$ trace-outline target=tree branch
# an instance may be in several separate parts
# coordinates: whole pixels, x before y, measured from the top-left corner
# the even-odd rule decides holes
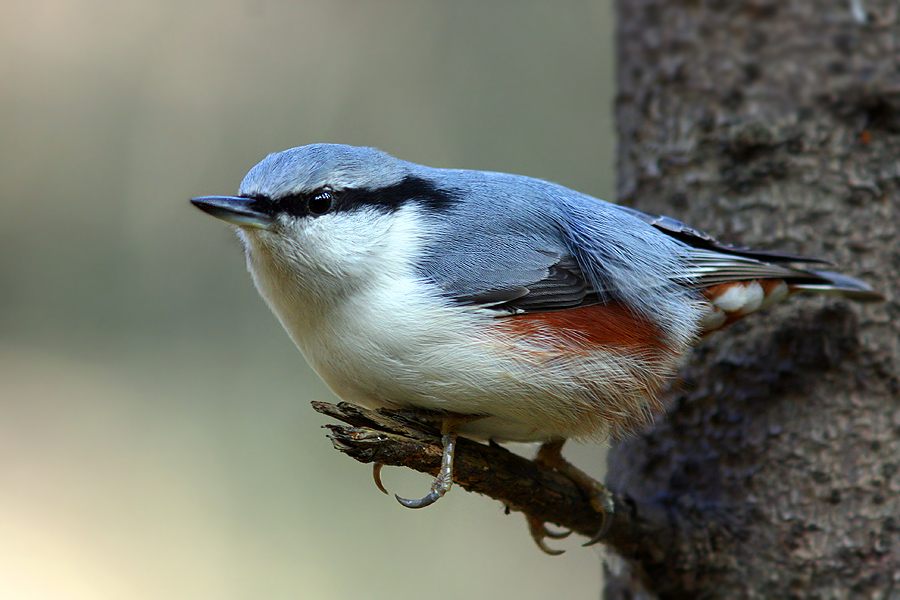
[[[537,464],[496,445],[486,445],[460,437],[454,461],[454,482],[469,491],[479,493],[503,502],[509,510],[516,511],[544,522],[553,523],[591,538],[603,524],[603,515],[595,511],[587,498],[571,480],[551,469]],[[421,416],[406,411],[368,410],[346,402],[335,404],[313,401],[312,406],[316,411],[345,423],[325,425],[330,431],[329,437],[336,449],[361,462],[407,467],[420,472],[436,475],[440,467],[442,454],[441,437],[438,429],[421,420]],[[615,510],[612,523],[603,541],[625,556],[645,555],[653,549],[669,547],[675,532],[663,507],[644,504],[641,508],[628,498],[614,494]],[[653,544],[646,544],[647,539],[654,540]]]

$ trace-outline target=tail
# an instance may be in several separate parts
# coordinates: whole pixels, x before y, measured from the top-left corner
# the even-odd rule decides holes
[[[859,302],[875,302],[884,300],[884,296],[874,290],[867,284],[855,278],[831,272],[809,270],[808,272],[816,277],[806,281],[789,283],[792,291],[832,295],[842,297]]]

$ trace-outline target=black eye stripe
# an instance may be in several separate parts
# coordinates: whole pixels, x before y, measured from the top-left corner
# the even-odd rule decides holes
[[[351,210],[365,206],[372,206],[384,208],[393,211],[412,201],[422,204],[436,210],[442,210],[448,208],[458,200],[459,194],[453,190],[438,187],[433,181],[412,176],[408,176],[399,182],[390,186],[374,189],[347,189],[340,192],[340,202],[341,210]]]
[[[273,216],[283,213],[298,217],[315,217],[334,212],[348,212],[367,207],[374,207],[389,211],[397,210],[409,202],[415,202],[436,210],[444,210],[459,200],[456,191],[440,188],[429,180],[408,176],[396,184],[375,189],[350,188],[341,190],[319,189],[309,193],[285,196],[273,200],[264,196],[257,197],[254,208]]]
[[[297,194],[280,198],[272,202],[274,212],[282,212],[296,216],[305,216],[309,214],[308,207],[309,200],[308,195],[302,194]]]
[[[332,211],[336,206],[335,198],[336,194],[330,189],[324,188],[311,193],[301,194],[295,194],[279,198],[273,201],[269,199],[272,213],[285,213],[296,217],[319,216]]]

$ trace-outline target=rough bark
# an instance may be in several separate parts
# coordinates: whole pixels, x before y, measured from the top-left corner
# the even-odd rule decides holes
[[[619,0],[619,199],[625,204],[678,218],[729,242],[826,258],[846,273],[865,279],[888,297],[885,303],[863,306],[823,298],[798,298],[733,326],[698,349],[669,403],[671,412],[651,430],[617,444],[611,452],[609,484],[641,510],[665,510],[673,532],[664,542],[649,536],[610,571],[608,598],[636,597],[645,592],[666,598],[900,598],[900,236],[900,16],[895,0],[787,0],[727,1]]]

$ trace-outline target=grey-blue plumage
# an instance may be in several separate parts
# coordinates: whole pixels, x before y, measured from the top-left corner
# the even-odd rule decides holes
[[[395,210],[403,204],[424,204],[436,210],[422,211],[422,218],[430,223],[416,267],[449,297],[459,302],[489,305],[512,312],[556,310],[600,302],[620,301],[667,330],[692,335],[684,324],[697,321],[702,310],[696,306],[693,289],[728,281],[780,277],[803,283],[841,288],[865,301],[872,290],[854,278],[787,267],[785,263],[815,260],[802,257],[734,248],[678,221],[611,204],[562,186],[529,177],[493,172],[432,168],[400,160],[376,149],[330,144],[314,144],[270,155],[250,171],[241,185],[241,194],[277,200],[311,193],[324,187],[349,197],[335,206],[336,210]]]

